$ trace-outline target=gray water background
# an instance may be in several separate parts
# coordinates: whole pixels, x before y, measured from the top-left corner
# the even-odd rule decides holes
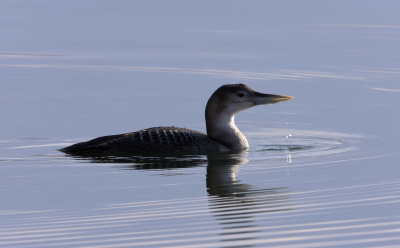
[[[0,247],[339,247],[397,247],[400,243],[399,116],[400,98],[400,2],[395,1],[50,1],[2,0],[0,7]],[[209,96],[222,84],[243,83],[260,92],[295,96],[293,100],[279,104],[256,107],[237,114],[236,124],[249,139],[249,151],[218,156],[189,156],[109,158],[72,157],[56,151],[67,145],[101,136],[129,132],[155,126],[180,126],[205,132],[204,109]]]

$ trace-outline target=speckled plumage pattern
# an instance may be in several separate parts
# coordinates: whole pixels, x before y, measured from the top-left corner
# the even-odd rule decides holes
[[[71,153],[90,150],[93,151],[108,151],[141,152],[190,152],[213,151],[227,151],[228,149],[223,145],[211,139],[204,133],[184,128],[180,128],[171,126],[173,127],[154,127],[130,133],[100,137],[89,141],[75,144],[59,150],[67,153]]]

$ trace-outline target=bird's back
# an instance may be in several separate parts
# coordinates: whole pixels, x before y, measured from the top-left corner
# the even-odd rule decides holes
[[[91,151],[129,152],[191,152],[224,151],[229,150],[225,146],[211,139],[204,133],[184,128],[180,128],[171,126],[173,127],[154,127],[130,133],[100,137],[89,141],[78,143],[59,150],[68,153]]]

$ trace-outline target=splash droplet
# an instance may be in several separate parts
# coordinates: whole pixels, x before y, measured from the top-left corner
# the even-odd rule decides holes
[[[292,159],[291,154],[288,154],[287,157],[287,161],[288,163],[292,163]]]

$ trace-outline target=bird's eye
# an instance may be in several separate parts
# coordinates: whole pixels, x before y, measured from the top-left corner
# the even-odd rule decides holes
[[[245,95],[243,93],[239,93],[238,95],[239,97],[243,97]]]

